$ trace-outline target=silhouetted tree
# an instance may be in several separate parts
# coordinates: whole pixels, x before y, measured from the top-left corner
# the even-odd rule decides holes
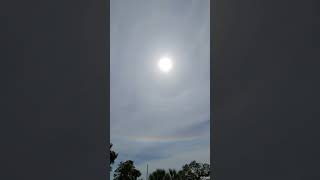
[[[157,169],[157,170],[150,174],[149,179],[150,180],[182,180],[181,178],[177,172],[177,171],[173,169],[169,169],[169,171],[168,172],[162,169]]]
[[[202,167],[201,176],[210,176],[210,165],[206,163],[205,163],[201,165],[203,166]]]
[[[169,169],[169,175],[170,173],[171,180],[182,180],[180,176],[177,172],[177,171],[173,169]]]
[[[132,160],[128,160],[124,162],[120,162],[119,166],[118,167],[115,171],[114,176],[114,180],[137,180],[137,178],[141,176],[141,172],[135,168],[134,164]]]
[[[181,171],[178,173],[183,180],[201,180],[202,177],[208,177],[210,174],[210,165],[205,163],[205,164],[195,162],[197,161],[192,161],[192,162],[183,166]]]
[[[158,169],[156,170],[149,175],[149,179],[147,180],[164,180],[164,179],[166,175],[166,171],[163,169]]]
[[[171,178],[170,174],[166,173],[164,177],[164,180],[171,180]]]
[[[118,154],[112,150],[111,149],[113,145],[111,142],[110,147],[110,172],[112,169],[111,165],[114,164],[115,159],[117,158]]]

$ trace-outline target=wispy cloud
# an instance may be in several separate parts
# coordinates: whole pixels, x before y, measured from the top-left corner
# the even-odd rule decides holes
[[[110,81],[111,87],[111,110],[111,141],[114,145],[114,148],[119,154],[116,164],[120,161],[130,159],[134,160],[138,167],[144,169],[147,162],[152,164],[151,168],[164,168],[168,167],[179,168],[182,164],[192,160],[209,161],[210,134],[210,82],[209,67],[210,63],[209,54],[209,0],[194,1],[190,0],[163,0],[159,1],[145,0],[132,1],[128,0],[111,0],[111,48],[110,52],[111,58],[111,77]],[[158,59],[165,54],[170,54],[174,62],[174,67],[168,76],[159,75],[156,65]]]

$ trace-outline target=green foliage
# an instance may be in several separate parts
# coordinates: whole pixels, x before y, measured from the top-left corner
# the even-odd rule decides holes
[[[165,174],[166,176],[166,171],[163,169],[158,169],[149,175],[149,179],[147,180],[164,180]]]
[[[183,166],[181,171],[179,173],[181,178],[185,180],[200,180],[202,176],[203,177],[206,177],[210,175],[210,165],[205,163],[204,164],[200,163],[195,162],[197,161],[192,161],[192,162]]]
[[[199,163],[195,161],[193,161],[188,164],[183,165],[181,170],[177,171],[173,169],[170,169],[167,171],[163,169],[158,169],[150,174],[148,178],[148,180],[201,180],[201,178],[205,177],[209,177],[210,173],[210,165],[206,163]],[[134,163],[132,160],[128,160],[124,162],[120,162],[117,169],[115,170],[114,175],[114,180],[136,180],[141,176],[141,172],[135,168]],[[118,156],[118,154],[112,150],[111,149],[113,145],[111,143],[110,145],[110,171],[111,169],[111,165],[114,164],[115,160]],[[138,180],[142,180],[141,178]]]
[[[181,177],[176,170],[172,169],[169,169],[169,175],[170,173],[171,180],[182,180]]]
[[[137,180],[137,178],[141,176],[141,172],[135,168],[134,164],[132,160],[128,160],[124,162],[120,162],[119,166],[118,167],[115,171],[114,176],[114,180]]]
[[[181,170],[177,172],[177,171],[173,169],[169,169],[169,171],[167,172],[163,169],[158,169],[149,175],[149,180],[201,180],[201,178],[206,177],[208,177],[210,174],[210,165],[205,163],[204,164],[200,163],[195,162],[197,161],[192,161],[192,162],[183,166]]]
[[[171,180],[171,178],[170,174],[166,173],[164,177],[164,180]]]

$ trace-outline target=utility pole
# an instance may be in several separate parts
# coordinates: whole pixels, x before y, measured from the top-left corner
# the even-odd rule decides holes
[[[146,176],[146,180],[148,180],[148,163],[147,165],[147,171]]]

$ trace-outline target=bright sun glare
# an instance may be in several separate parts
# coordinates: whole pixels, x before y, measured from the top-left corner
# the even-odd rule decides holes
[[[171,60],[172,59],[166,58],[168,57],[164,57],[160,59],[158,65],[159,69],[163,72],[167,72],[166,73],[170,71],[172,68],[173,64]]]

